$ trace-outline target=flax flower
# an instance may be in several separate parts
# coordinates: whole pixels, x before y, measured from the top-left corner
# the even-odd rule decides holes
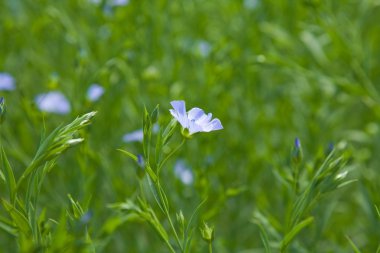
[[[186,107],[184,101],[172,101],[171,104],[174,109],[170,109],[170,112],[175,119],[180,123],[184,131],[189,131],[184,135],[191,135],[198,132],[208,132],[223,129],[223,127],[219,119],[217,118],[212,119],[212,114],[210,113],[206,114],[202,109],[196,107],[186,112]]]

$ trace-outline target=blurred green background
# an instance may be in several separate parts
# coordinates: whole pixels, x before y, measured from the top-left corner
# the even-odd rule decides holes
[[[188,107],[200,107],[221,120],[224,130],[206,134],[196,134],[167,165],[162,174],[174,210],[182,209],[186,217],[208,195],[208,200],[202,209],[200,218],[215,226],[215,252],[263,252],[258,227],[250,221],[253,210],[259,209],[283,222],[287,199],[283,197],[284,188],[274,171],[288,169],[290,152],[295,136],[300,138],[304,152],[304,167],[308,168],[329,145],[345,140],[353,150],[349,178],[358,181],[325,197],[312,211],[317,221],[300,234],[296,252],[350,252],[351,248],[346,235],[364,252],[376,252],[380,236],[380,221],[374,206],[380,204],[379,150],[380,146],[379,118],[380,114],[380,0],[344,0],[340,1],[308,0],[221,0],[207,1],[131,0],[122,5],[116,5],[111,1],[0,0],[0,72],[11,73],[16,83],[15,91],[0,91],[7,102],[6,120],[1,127],[2,142],[18,176],[30,161],[38,146],[43,130],[51,131],[60,124],[68,122],[80,114],[93,110],[99,111],[95,121],[85,134],[85,143],[65,153],[44,182],[40,205],[46,208],[47,216],[58,220],[64,209],[69,208],[68,193],[93,212],[90,229],[102,252],[166,252],[165,247],[149,226],[143,223],[126,223],[108,234],[101,229],[115,213],[106,205],[132,197],[138,185],[135,173],[135,164],[115,149],[124,148],[136,154],[143,152],[141,143],[124,143],[122,135],[141,128],[144,104],[150,111],[160,103],[160,122],[168,122],[171,117],[168,109],[172,100],[185,100]],[[69,99],[72,109],[68,115],[42,114],[34,102],[36,95],[58,89]],[[183,159],[194,172],[194,184],[184,185],[175,177],[173,169],[176,159]],[[86,98],[87,89],[93,82],[104,86],[105,94],[93,103]],[[11,252],[15,245],[15,239],[0,229],[0,251]],[[2,198],[6,187],[0,184]],[[196,230],[195,241],[202,240]],[[205,244],[198,252],[207,252]]]

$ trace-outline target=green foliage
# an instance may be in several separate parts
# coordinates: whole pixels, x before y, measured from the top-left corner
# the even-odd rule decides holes
[[[0,0],[0,73],[8,73],[14,77],[16,90],[0,90],[0,220],[0,249],[5,252],[168,252],[170,247],[177,252],[209,252],[211,247],[203,239],[199,228],[206,222],[215,228],[211,249],[217,253],[244,252],[379,252],[380,224],[379,214],[380,114],[380,7],[377,0],[346,0],[338,1],[316,0],[216,0],[206,1],[130,0],[126,5],[114,6],[112,0],[91,1],[87,0]],[[197,134],[183,144],[179,124],[169,114],[170,101],[184,99],[189,108],[199,107],[219,118],[224,126],[223,131]],[[67,114],[41,113],[35,96],[50,91],[61,91],[69,101],[72,110]],[[175,171],[178,160],[187,165],[193,183],[185,184]],[[89,100],[87,90],[95,82],[105,88],[100,100]],[[143,141],[124,142],[123,135],[139,129],[143,131]],[[96,121],[84,128],[91,120],[88,111],[97,111]],[[298,136],[303,148],[295,148],[293,141]]]

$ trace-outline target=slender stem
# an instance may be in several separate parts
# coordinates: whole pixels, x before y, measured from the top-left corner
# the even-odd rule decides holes
[[[157,169],[157,173],[158,175],[162,167],[172,155],[178,151],[181,146],[185,143],[186,139],[184,137],[182,141],[166,158],[165,156],[165,159],[158,165]]]
[[[177,233],[172,221],[170,215],[168,211],[166,209],[166,215],[169,221],[171,228],[172,229],[176,239],[177,243],[181,250],[181,252],[183,252],[183,248]]]
[[[297,165],[295,165],[294,172],[294,183],[293,188],[295,196],[297,196],[298,192],[299,182],[299,166]]]
[[[162,189],[160,185],[159,186],[159,181],[157,181],[158,186],[158,190],[161,201],[163,204],[164,213],[169,222],[171,228],[175,237],[177,243],[181,250],[181,252],[183,252],[183,248],[179,238],[176,230],[171,219],[171,218],[168,207],[167,208],[166,202],[166,198],[162,195],[164,194],[161,189]]]
[[[208,249],[209,253],[212,253],[212,242],[209,242],[209,246],[208,248],[209,250]]]
[[[174,249],[170,243],[168,242],[170,241],[165,240],[166,243],[168,247],[172,253],[176,253]]]

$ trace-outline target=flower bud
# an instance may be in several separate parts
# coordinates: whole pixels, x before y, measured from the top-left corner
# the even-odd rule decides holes
[[[145,162],[143,157],[140,153],[138,156],[137,154],[137,161],[138,167],[136,171],[137,174],[140,179],[142,179],[144,177],[145,173]]]
[[[303,154],[300,140],[298,139],[300,138],[296,138],[294,144],[291,154],[291,159],[293,164],[295,165],[299,165],[301,162],[303,158]]]
[[[0,97],[0,124],[4,121],[5,117],[6,110],[5,99],[2,97]]]
[[[184,216],[182,212],[182,210],[180,210],[180,212],[176,214],[177,220],[181,225],[182,226],[184,226],[185,222],[185,220]]]
[[[204,222],[202,229],[201,227],[200,229],[202,237],[206,242],[211,243],[213,241],[214,237],[214,227],[209,227],[207,223]]]

